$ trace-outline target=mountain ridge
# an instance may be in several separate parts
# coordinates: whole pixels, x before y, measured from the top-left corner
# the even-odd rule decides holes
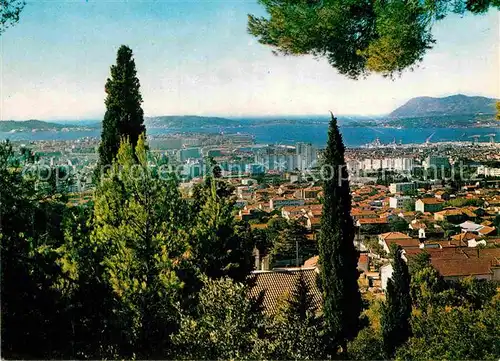
[[[167,115],[165,116],[145,117],[144,124],[149,128],[192,128],[208,126],[222,126],[235,125],[239,123],[234,120],[229,119],[220,117],[200,116],[194,115]]]
[[[59,131],[63,129],[75,129],[90,128],[87,126],[76,124],[62,124],[54,122],[45,121],[33,119],[28,120],[24,120],[20,121],[8,120],[0,121],[0,131],[3,132],[28,131],[34,131],[32,130],[43,131]]]
[[[460,115],[495,114],[496,110],[495,105],[497,99],[480,96],[469,96],[462,94],[457,94],[445,97],[436,97],[424,96],[412,98],[404,104],[393,111],[388,115],[391,118],[419,117],[424,116],[437,116]]]

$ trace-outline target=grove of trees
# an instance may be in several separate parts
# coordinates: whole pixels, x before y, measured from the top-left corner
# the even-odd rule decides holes
[[[88,204],[68,205],[67,187],[53,176],[41,178],[25,170],[36,165],[36,158],[28,149],[17,155],[8,141],[0,146],[1,351],[6,359],[346,359],[498,359],[500,352],[500,298],[494,283],[482,280],[444,281],[424,254],[406,263],[399,248],[391,253],[394,272],[384,300],[362,298],[358,285],[358,253],[355,249],[350,190],[344,155],[345,149],[336,119],[332,114],[323,164],[323,213],[317,250],[309,243],[302,225],[272,218],[267,231],[252,230],[248,223],[236,220],[231,188],[221,179],[219,170],[209,174],[190,200],[181,197],[177,175],[162,168],[149,151],[143,121],[142,98],[131,48],[121,46],[106,85],[106,107],[93,196]],[[327,56],[332,65],[348,76],[356,77],[369,70],[390,74],[415,64],[432,43],[429,27],[432,19],[439,19],[448,11],[449,2],[391,1],[261,1],[271,15],[271,20],[250,17],[249,30],[263,42],[290,54],[313,53]],[[301,259],[319,253],[319,276],[317,282],[324,298],[320,308],[312,302],[310,286],[300,277],[292,294],[285,298],[276,313],[265,313],[261,303],[265,294],[255,298],[249,296],[254,247],[261,249],[276,258],[294,256],[299,249]],[[2,0],[1,30],[17,21],[24,2]],[[492,6],[499,6],[498,1],[466,1],[462,6],[477,14]]]
[[[258,0],[267,13],[267,17],[248,15],[248,31],[262,44],[271,46],[277,54],[296,55],[309,54],[325,58],[339,73],[355,79],[373,72],[388,76],[392,76],[418,64],[435,42],[432,33],[432,26],[450,13],[462,14],[466,13],[481,14],[492,8],[500,9],[500,0],[442,0],[430,1],[408,0],[386,0],[379,1],[355,0]]]

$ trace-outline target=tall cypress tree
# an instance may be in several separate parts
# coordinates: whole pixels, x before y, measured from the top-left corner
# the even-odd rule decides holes
[[[99,151],[99,162],[100,166],[111,165],[119,149],[121,138],[128,138],[134,150],[141,133],[145,133],[144,120],[144,115],[141,105],[143,101],[140,91],[140,86],[132,51],[128,46],[123,45],[118,49],[116,64],[111,66],[111,78],[108,78],[105,87],[107,95],[105,102],[106,107],[106,111],[103,122],[103,126]]]
[[[337,126],[337,119],[332,115],[328,135],[327,147],[324,154],[324,165],[322,169],[324,198],[319,245],[319,251],[321,270],[321,281],[324,297],[324,312],[329,334],[337,344],[342,347],[342,352],[346,352],[347,341],[355,337],[358,330],[361,307],[361,298],[357,282],[359,274],[357,270],[358,253],[354,246],[355,229],[351,215],[351,200],[348,177],[344,156],[345,150],[342,139]]]
[[[386,293],[386,300],[382,308],[381,323],[383,337],[384,349],[388,357],[392,356],[397,348],[403,344],[410,337],[411,333],[410,321],[412,306],[412,302],[410,292],[410,276],[407,264],[402,258],[402,249],[398,246],[392,250],[393,258],[392,264],[393,268],[393,272],[392,276],[388,281]]]

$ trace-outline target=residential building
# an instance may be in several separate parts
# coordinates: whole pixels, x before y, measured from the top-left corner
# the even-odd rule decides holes
[[[294,268],[276,269],[272,271],[253,271],[249,277],[252,286],[249,293],[249,297],[256,298],[263,294],[262,306],[265,314],[273,314],[279,311],[280,306],[284,298],[292,294],[297,286],[299,278],[303,276],[309,287],[309,291],[312,298],[313,305],[319,310],[322,308],[322,295],[317,283],[317,274],[318,270],[316,267],[306,268]]]
[[[394,208],[395,209],[399,208],[403,208],[403,207],[405,203],[406,202],[411,200],[411,197],[407,196],[394,196],[389,198],[389,204],[390,208]]]
[[[295,196],[298,198],[309,199],[314,199],[318,198],[319,193],[322,192],[322,187],[317,186],[317,187],[300,188],[295,192]]]
[[[449,158],[445,157],[437,156],[428,156],[423,163],[424,168],[434,168],[439,169],[446,168],[450,168],[450,163]]]
[[[261,174],[265,173],[265,168],[262,164],[254,163],[252,164],[247,164],[246,167],[246,173],[250,173],[248,174],[253,175]]]
[[[493,168],[481,165],[477,169],[477,174],[491,177],[500,177],[500,168]]]
[[[178,160],[182,162],[184,162],[189,159],[200,159],[201,155],[200,148],[187,148],[183,149],[178,150]]]
[[[434,192],[434,196],[438,199],[446,201],[450,199],[450,194],[448,192],[441,190]]]
[[[471,277],[478,279],[483,279],[496,281],[500,281],[500,248],[489,248],[485,249],[477,248],[466,248],[445,247],[424,250],[430,255],[431,265],[443,276],[445,280],[456,280]],[[421,250],[410,250],[405,253],[406,258],[410,258],[423,251]]]
[[[435,198],[421,198],[423,199],[418,199],[415,203],[415,211],[424,213],[425,212],[437,212],[442,210],[443,208],[443,201]]]
[[[415,183],[411,182],[403,182],[399,183],[394,183],[390,184],[389,189],[390,193],[394,194],[399,193],[403,193],[409,191],[415,190],[417,188],[416,187]]]
[[[304,199],[288,198],[272,198],[270,201],[270,210],[279,209],[285,206],[303,206],[305,203]]]
[[[500,281],[500,249],[496,248],[490,249],[471,248],[467,249],[461,249],[458,253],[456,252],[450,256],[436,257],[436,255],[431,255],[431,262],[434,267],[443,276],[445,280],[455,280],[463,278],[472,277],[478,279],[483,279],[496,281]]]
[[[384,249],[387,253],[390,252],[390,248],[392,244],[397,244],[405,249],[410,248],[420,248],[420,242],[405,234],[400,232],[388,232],[379,235],[378,238],[379,243]]]
[[[472,247],[476,247],[479,245],[486,246],[486,241],[484,240],[482,235],[468,231],[465,231],[451,237],[451,241],[452,241],[461,246]]]
[[[317,149],[310,143],[304,143],[300,142],[296,144],[297,168],[302,171],[313,168],[317,165]]]

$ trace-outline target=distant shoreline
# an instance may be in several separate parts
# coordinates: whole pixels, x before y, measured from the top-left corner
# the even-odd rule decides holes
[[[488,143],[491,134],[495,134],[495,140],[500,144],[500,127],[461,128],[457,127],[439,128],[411,128],[405,129],[382,127],[356,127],[345,125],[339,127],[347,147],[357,147],[371,143],[378,139],[383,144],[422,144],[428,141],[432,143],[445,142],[471,142],[475,136],[480,143]],[[210,127],[176,129],[172,128],[147,128],[147,134],[154,138],[163,136],[192,137],[197,135],[210,134],[219,136],[240,134],[253,136],[256,143],[269,144],[288,144],[292,145],[296,142],[305,142],[313,144],[318,147],[323,147],[326,143],[328,128],[328,123],[317,123],[315,124],[269,124],[258,126],[248,125],[234,128],[214,126]],[[26,142],[35,141],[76,141],[83,138],[93,138],[100,139],[102,129],[94,128],[89,130],[18,132],[12,133],[0,132],[0,139],[7,139]]]

